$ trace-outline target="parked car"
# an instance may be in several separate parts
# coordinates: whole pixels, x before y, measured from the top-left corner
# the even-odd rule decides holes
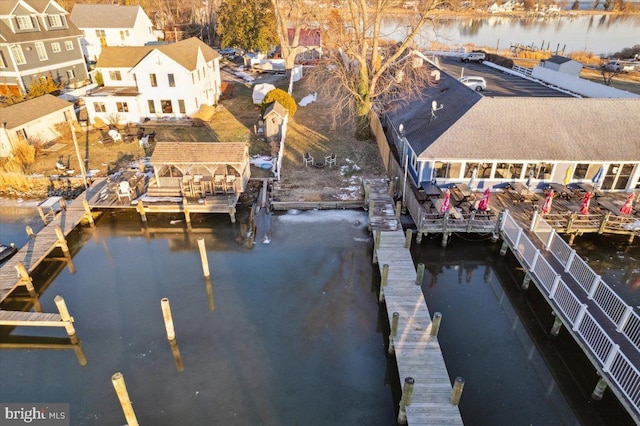
[[[623,64],[616,60],[612,61],[610,61],[602,65],[602,68],[607,71],[615,72],[619,72],[623,71]]]
[[[486,57],[485,53],[479,52],[470,52],[464,54],[460,57],[461,62],[476,62],[480,63],[484,61]]]
[[[469,76],[467,77],[463,77],[458,80],[468,87],[476,91],[480,92],[487,89],[486,82],[483,77],[475,76]]]
[[[242,50],[237,48],[228,47],[219,50],[219,54],[226,58],[232,59],[243,54]]]

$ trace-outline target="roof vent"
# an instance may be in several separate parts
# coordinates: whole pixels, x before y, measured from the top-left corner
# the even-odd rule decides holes
[[[441,103],[438,107],[437,101],[435,100],[433,100],[431,106],[431,115],[429,121],[430,123],[433,119],[437,118],[435,112],[440,110],[443,109],[443,105]]]

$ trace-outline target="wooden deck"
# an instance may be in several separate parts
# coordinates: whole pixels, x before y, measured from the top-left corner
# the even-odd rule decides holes
[[[371,230],[380,236],[374,248],[381,276],[385,265],[389,266],[386,284],[380,289],[385,301],[389,324],[393,323],[394,312],[399,314],[397,332],[392,339],[401,383],[407,378],[412,378],[414,382],[409,404],[404,407],[407,423],[411,425],[463,425],[458,406],[451,404],[452,386],[437,337],[431,334],[433,324],[420,285],[416,285],[417,274],[409,249],[405,248],[406,238],[396,214],[391,196],[385,180],[366,180],[368,198],[367,202],[369,213]]]

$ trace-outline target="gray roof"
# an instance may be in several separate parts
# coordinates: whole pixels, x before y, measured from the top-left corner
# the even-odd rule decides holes
[[[421,160],[478,160],[599,161],[640,161],[640,144],[635,117],[640,117],[640,99],[551,98],[483,97],[465,87],[459,90],[460,83],[443,73],[439,91],[429,87],[431,98],[416,102],[394,114],[389,114],[390,124],[397,128],[399,124],[403,123],[407,140]],[[434,98],[443,108],[435,112],[437,117],[429,122],[431,102]]]
[[[7,129],[12,129],[54,112],[55,112],[74,105],[69,102],[49,94],[38,97],[0,109],[0,120],[2,123],[6,122]]]
[[[283,105],[276,101],[274,101],[266,108],[264,113],[263,116],[265,118],[272,113],[274,113],[284,119],[284,118],[288,116],[288,111]]]
[[[81,31],[67,18],[68,28],[55,29],[14,33],[13,30],[2,21],[0,21],[0,42],[5,43],[21,43],[35,41],[57,39],[72,37],[78,37],[82,35]],[[20,3],[28,5],[38,13],[43,14],[53,13],[68,15],[63,9],[53,6],[51,0],[2,0],[0,3],[0,15],[10,15],[17,10],[20,15],[20,9],[24,7]]]
[[[553,56],[547,59],[543,60],[543,62],[549,62],[558,64],[562,64],[567,62],[574,61],[570,58],[566,57],[557,55],[553,55]]]
[[[133,28],[139,12],[143,12],[141,6],[126,6],[114,4],[75,4],[70,15],[70,19],[80,28]]]

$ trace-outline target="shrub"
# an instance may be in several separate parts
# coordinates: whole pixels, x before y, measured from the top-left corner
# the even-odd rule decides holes
[[[295,99],[285,91],[281,89],[274,89],[267,93],[261,104],[261,114],[263,115],[267,107],[274,102],[277,101],[288,111],[292,118],[297,110],[297,105]]]

